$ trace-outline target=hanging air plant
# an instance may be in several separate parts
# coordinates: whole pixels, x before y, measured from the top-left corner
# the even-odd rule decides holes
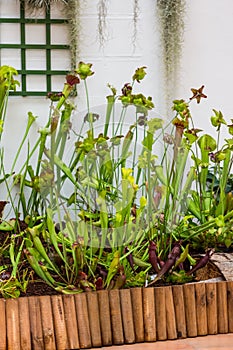
[[[108,35],[107,28],[107,21],[106,21],[108,13],[108,6],[109,0],[99,0],[98,3],[97,7],[98,11],[98,38],[100,46],[101,47],[103,48],[107,40]],[[132,42],[134,50],[136,46],[136,42],[138,31],[138,26],[137,28],[138,23],[139,13],[139,0],[134,0],[133,5],[133,25]]]
[[[108,0],[99,0],[98,5],[98,36],[100,47],[102,47],[103,48],[105,43],[107,39],[107,26],[106,19],[107,15],[108,3],[107,5]]]
[[[20,2],[25,4],[28,8],[33,9],[38,9],[47,8],[53,3],[64,3],[66,4],[70,1],[68,0],[20,0]]]
[[[76,66],[77,60],[79,53],[79,40],[81,28],[80,25],[80,0],[67,0],[67,6],[65,6],[65,10],[66,18],[68,19],[69,33],[69,42],[71,57],[71,67],[73,70]]]
[[[164,80],[165,100],[167,110],[170,110],[170,104],[168,107],[168,104],[174,96],[173,95],[179,82],[179,72],[181,59],[182,55],[183,33],[184,29],[186,1],[184,0],[157,0],[157,5],[161,46],[162,54],[162,60]]]
[[[136,43],[138,32],[138,25],[139,11],[140,7],[139,9],[139,0],[134,0],[133,15],[133,29],[132,42],[134,50],[136,47]]]

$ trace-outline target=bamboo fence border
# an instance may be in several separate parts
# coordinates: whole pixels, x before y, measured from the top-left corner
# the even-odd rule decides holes
[[[223,333],[233,333],[233,282],[222,281],[205,283],[203,282],[152,288],[139,288],[81,293],[77,295],[64,295],[32,297],[26,297],[15,299],[0,299],[0,350],[16,350],[20,349],[29,350],[60,350],[85,349],[96,347],[147,342],[154,342],[160,340],[167,340]]]

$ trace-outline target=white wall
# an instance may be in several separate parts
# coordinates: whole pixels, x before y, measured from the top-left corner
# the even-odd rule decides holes
[[[147,76],[139,87],[145,95],[152,95],[156,106],[155,111],[164,116],[163,94],[161,81],[160,52],[158,33],[155,20],[155,0],[139,0],[140,9],[138,21],[138,32],[135,49],[132,42],[133,28],[133,0],[108,0],[107,31],[107,39],[104,48],[100,48],[97,36],[98,19],[97,8],[98,0],[86,0],[81,3],[81,23],[80,60],[93,63],[94,76],[88,80],[92,105],[104,105],[105,97],[109,92],[107,83],[114,85],[119,93],[123,84],[130,81],[134,70],[141,66],[147,66]],[[190,88],[205,85],[205,92],[209,99],[202,100],[199,106],[194,102],[191,108],[195,121],[201,129],[209,125],[209,118],[212,113],[212,108],[221,109],[228,121],[233,117],[233,101],[231,88],[233,75],[232,63],[233,59],[233,23],[232,19],[233,11],[233,0],[187,0],[187,11],[183,55],[181,68],[179,90],[174,94],[179,98],[189,98],[191,94]],[[17,140],[22,133],[20,129],[25,127],[28,111],[32,111],[39,116],[35,130],[47,119],[49,102],[43,97],[11,97],[9,102],[7,130],[11,136],[7,136],[9,155],[13,152],[13,141]],[[10,7],[16,7],[17,0],[1,0],[1,17],[6,15],[2,10],[4,2]],[[84,102],[81,93],[76,100],[77,112],[82,111],[84,107]],[[13,64],[12,59],[5,57],[1,64]]]

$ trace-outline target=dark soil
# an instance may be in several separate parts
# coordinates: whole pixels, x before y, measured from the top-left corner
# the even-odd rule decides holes
[[[40,280],[37,280],[29,282],[26,293],[21,293],[21,297],[28,296],[36,296],[51,295],[55,295],[60,294],[55,290],[42,281]],[[219,277],[223,277],[221,273],[217,267],[211,262],[209,262],[206,266],[196,272],[195,279],[195,281],[202,281],[210,279]],[[161,286],[161,284],[158,285]]]
[[[37,281],[33,281],[29,282],[26,293],[21,293],[20,297],[36,296],[51,295],[55,295],[60,294],[55,290],[44,282],[40,280],[35,280]]]
[[[204,267],[197,271],[196,270],[195,280],[198,281],[202,281],[206,280],[220,277],[224,278],[221,272],[215,264],[210,261],[209,262],[205,267]]]
[[[30,266],[24,258],[23,261],[19,265],[20,276],[24,272],[22,271],[28,270],[28,276],[30,276],[26,292],[21,292],[20,296],[24,297],[27,296],[55,295],[59,293],[43,281],[38,278],[32,270]],[[11,272],[10,265],[11,267],[11,262],[9,258],[8,254],[6,254],[11,238],[11,232],[1,231],[0,232],[0,266],[4,266],[5,268],[0,274],[0,279],[5,282],[10,276]],[[20,244],[21,239],[20,238],[16,240],[16,247],[21,245]],[[23,222],[21,229],[25,229]],[[0,292],[0,299],[2,296]]]
[[[38,278],[32,270],[25,257],[19,265],[18,269],[21,275],[26,269],[29,277],[30,275],[26,292],[21,292],[20,297],[31,296],[56,295],[60,293],[55,290],[40,279]],[[11,236],[11,232],[0,231],[0,266],[4,266],[6,267],[0,274],[0,280],[6,280],[10,277],[11,273],[10,266],[11,268],[11,262],[9,258],[8,254],[6,254],[10,242]],[[220,270],[210,260],[209,263],[203,268],[197,271],[195,276],[195,280],[198,281],[205,280],[218,277],[223,277]],[[157,286],[166,285],[161,279]],[[16,247],[20,245],[20,238],[17,238]],[[0,293],[0,299],[2,296],[0,291]]]

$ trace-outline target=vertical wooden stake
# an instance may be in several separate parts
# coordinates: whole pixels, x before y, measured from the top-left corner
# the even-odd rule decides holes
[[[142,288],[131,288],[130,292],[131,292],[132,307],[134,324],[135,340],[137,342],[144,342],[144,327],[143,312],[142,293]]]
[[[4,299],[0,299],[0,313],[1,317],[0,318],[0,327],[1,331],[0,340],[0,350],[6,350],[7,348],[7,341],[6,343],[7,335],[7,331],[6,314],[6,308],[5,306],[6,302]]]
[[[207,321],[206,302],[206,294],[205,283],[198,283],[195,285],[196,303],[196,308],[197,328],[197,335],[207,335]]]
[[[125,343],[128,344],[135,343],[134,323],[133,318],[132,305],[131,298],[130,289],[123,289],[121,290],[120,291],[120,295],[121,309],[123,325]]]
[[[154,289],[155,297],[155,310],[156,322],[157,340],[165,340],[167,339],[166,314],[165,295],[165,288],[163,287],[157,287]]]
[[[207,310],[207,326],[208,334],[217,334],[218,330],[217,313],[217,290],[216,283],[208,282],[210,283],[206,283],[206,290]]]
[[[87,297],[88,311],[89,319],[90,329],[92,344],[93,347],[101,347],[102,345],[101,333],[100,324],[100,318],[98,302],[97,293],[93,293],[89,292],[91,293],[87,293]]]
[[[197,327],[196,312],[196,308],[195,293],[194,284],[190,283],[191,284],[187,284],[183,285],[184,297],[185,311],[186,317],[186,321],[187,333],[188,337],[193,337],[197,336]]]
[[[228,333],[228,320],[227,301],[227,285],[225,281],[223,282],[218,282],[217,285],[217,309],[218,329],[218,333]]]
[[[228,283],[227,281],[227,291],[228,309],[228,331],[229,333],[233,333],[233,281],[229,281]]]
[[[86,293],[81,293],[74,296],[75,300],[76,310],[76,315],[77,319],[78,327],[79,340],[80,348],[91,348],[92,346],[90,328],[89,324],[88,309],[87,304]]]
[[[165,298],[166,312],[166,316],[167,334],[167,339],[175,339],[177,338],[176,323],[175,314],[174,303],[173,298],[172,287],[169,286],[165,288]]]
[[[109,291],[110,310],[112,327],[113,344],[120,345],[120,344],[124,344],[124,337],[122,321],[121,310],[120,303],[119,290],[113,290]]]
[[[6,302],[6,313],[7,333],[7,350],[20,350],[20,336],[19,319],[18,300],[16,299],[7,299]]]
[[[30,320],[29,307],[28,298],[20,298],[18,299],[19,313],[20,335],[20,337],[21,349],[26,350],[31,350],[32,348],[31,341],[30,324]]]
[[[102,345],[104,346],[108,346],[112,345],[112,338],[111,321],[110,310],[109,299],[109,295],[107,290],[102,290],[98,292],[97,291],[98,298],[100,317],[100,323],[102,338]]]
[[[153,342],[151,341],[156,341],[156,328],[155,307],[155,303],[154,288],[150,287],[146,288],[143,288],[143,311],[144,323],[145,337],[144,341]]]
[[[186,320],[185,311],[184,297],[183,290],[183,286],[181,285],[173,285],[172,288],[173,297],[175,314],[176,320],[176,325],[177,337],[180,338],[186,338],[187,336]]]
[[[29,304],[30,324],[31,333],[32,349],[35,350],[44,350],[43,332],[42,327],[41,314],[39,298],[40,297],[34,296],[28,298]]]
[[[44,349],[47,350],[56,350],[56,343],[55,339],[53,321],[53,317],[51,303],[50,296],[42,296],[39,298],[40,302],[41,316],[43,333],[44,341]]]
[[[68,345],[67,335],[66,328],[64,310],[63,302],[62,297],[61,295],[53,295],[55,296],[51,296],[51,301],[53,318],[54,328],[57,350],[62,350],[67,349]]]
[[[76,349],[80,347],[79,344],[78,332],[78,328],[76,314],[74,296],[72,295],[64,295],[63,298],[64,311],[66,327],[67,332],[68,344],[68,349]]]

